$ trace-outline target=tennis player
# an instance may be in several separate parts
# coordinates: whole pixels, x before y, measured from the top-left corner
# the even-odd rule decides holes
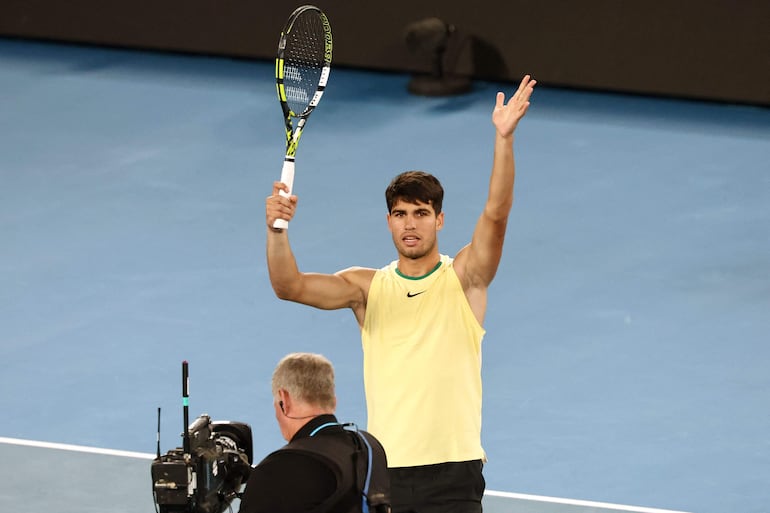
[[[526,75],[510,99],[499,91],[492,114],[495,129],[493,162],[487,199],[469,243],[452,258],[439,252],[437,239],[444,222],[442,185],[432,174],[412,170],[396,176],[386,190],[387,222],[399,258],[381,269],[354,267],[330,274],[300,272],[290,246],[287,230],[272,228],[276,219],[292,220],[296,210],[297,196],[281,197],[279,191],[289,192],[284,184],[276,182],[266,202],[267,258],[272,287],[279,298],[323,309],[351,308],[360,326],[364,356],[364,377],[368,414],[368,430],[381,441],[386,451],[391,482],[391,501],[394,513],[479,513],[485,485],[482,470],[485,454],[481,444],[481,346],[488,288],[495,275],[501,259],[508,218],[512,207],[515,171],[514,154],[514,131],[527,111],[536,81]]]

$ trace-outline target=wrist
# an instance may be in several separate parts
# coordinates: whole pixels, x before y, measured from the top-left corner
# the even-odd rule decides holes
[[[498,132],[496,136],[496,143],[502,145],[512,147],[514,142],[515,137],[513,133],[507,134],[502,134]]]

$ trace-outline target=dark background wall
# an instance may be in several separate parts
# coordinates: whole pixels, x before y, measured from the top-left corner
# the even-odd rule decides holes
[[[416,71],[428,69],[410,54],[404,42],[404,28],[410,23],[434,15],[454,25],[474,43],[458,44],[457,72],[480,78],[514,81],[527,72],[549,85],[765,105],[770,103],[770,0],[542,0],[531,2],[516,0],[392,0],[378,3],[362,1],[318,0],[333,24],[335,65],[394,71]],[[0,12],[0,35],[6,36],[265,59],[273,58],[280,28],[297,3],[250,0],[140,0],[3,0]]]

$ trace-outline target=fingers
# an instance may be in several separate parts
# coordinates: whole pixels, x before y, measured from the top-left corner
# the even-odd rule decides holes
[[[524,76],[516,90],[506,104],[504,92],[497,92],[495,108],[493,112],[492,120],[500,135],[509,136],[514,132],[519,121],[527,111],[530,104],[529,100],[536,82],[529,74]]]
[[[266,198],[266,221],[269,228],[273,229],[274,222],[278,219],[289,221],[293,218],[296,210],[296,206],[298,198],[294,195],[285,196],[280,193],[288,193],[288,186],[280,182],[274,182],[272,194]]]
[[[525,75],[521,81],[519,85],[517,90],[511,100],[519,104],[523,104],[528,105],[529,100],[533,91],[534,86],[537,82],[533,78],[532,80],[530,75]]]
[[[521,93],[525,91],[530,85],[531,82],[533,87],[535,81],[530,78],[532,77],[528,74],[526,75],[525,75],[521,81],[517,90],[517,93]]]
[[[521,93],[522,101],[528,102],[532,94],[535,85],[536,85],[537,81],[533,79],[529,80],[529,76],[525,77],[528,79]]]
[[[497,93],[495,109],[501,109],[505,107],[511,107],[515,106],[518,108],[527,107],[534,87],[537,82],[536,80],[532,79],[530,75],[525,75],[518,87],[507,103],[505,101],[505,95],[502,91]]]
[[[280,191],[282,191],[288,194],[290,191],[289,187],[285,184],[279,181],[274,181],[273,186],[273,190],[272,195],[278,195]]]
[[[496,109],[500,109],[504,107],[505,101],[505,94],[502,92],[498,92],[496,98],[496,103],[495,107]]]

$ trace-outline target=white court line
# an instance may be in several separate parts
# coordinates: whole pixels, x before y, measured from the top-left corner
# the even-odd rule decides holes
[[[642,513],[687,513],[679,511],[614,504],[582,500],[558,498],[526,494],[486,490],[484,495],[506,498],[568,505],[621,510],[625,512]],[[156,454],[98,448],[66,444],[46,442],[0,437],[0,443],[15,445],[54,449],[97,454],[145,459],[154,459]]]
[[[73,445],[68,444],[54,443],[28,440],[0,437],[0,443],[25,446],[54,449],[97,454],[126,457],[145,459],[154,459],[157,455],[146,453],[107,449]]]
[[[645,513],[688,513],[686,512],[653,508],[624,505],[583,500],[558,498],[534,495],[486,490],[484,495],[507,498],[567,505],[620,510],[624,512]]]

